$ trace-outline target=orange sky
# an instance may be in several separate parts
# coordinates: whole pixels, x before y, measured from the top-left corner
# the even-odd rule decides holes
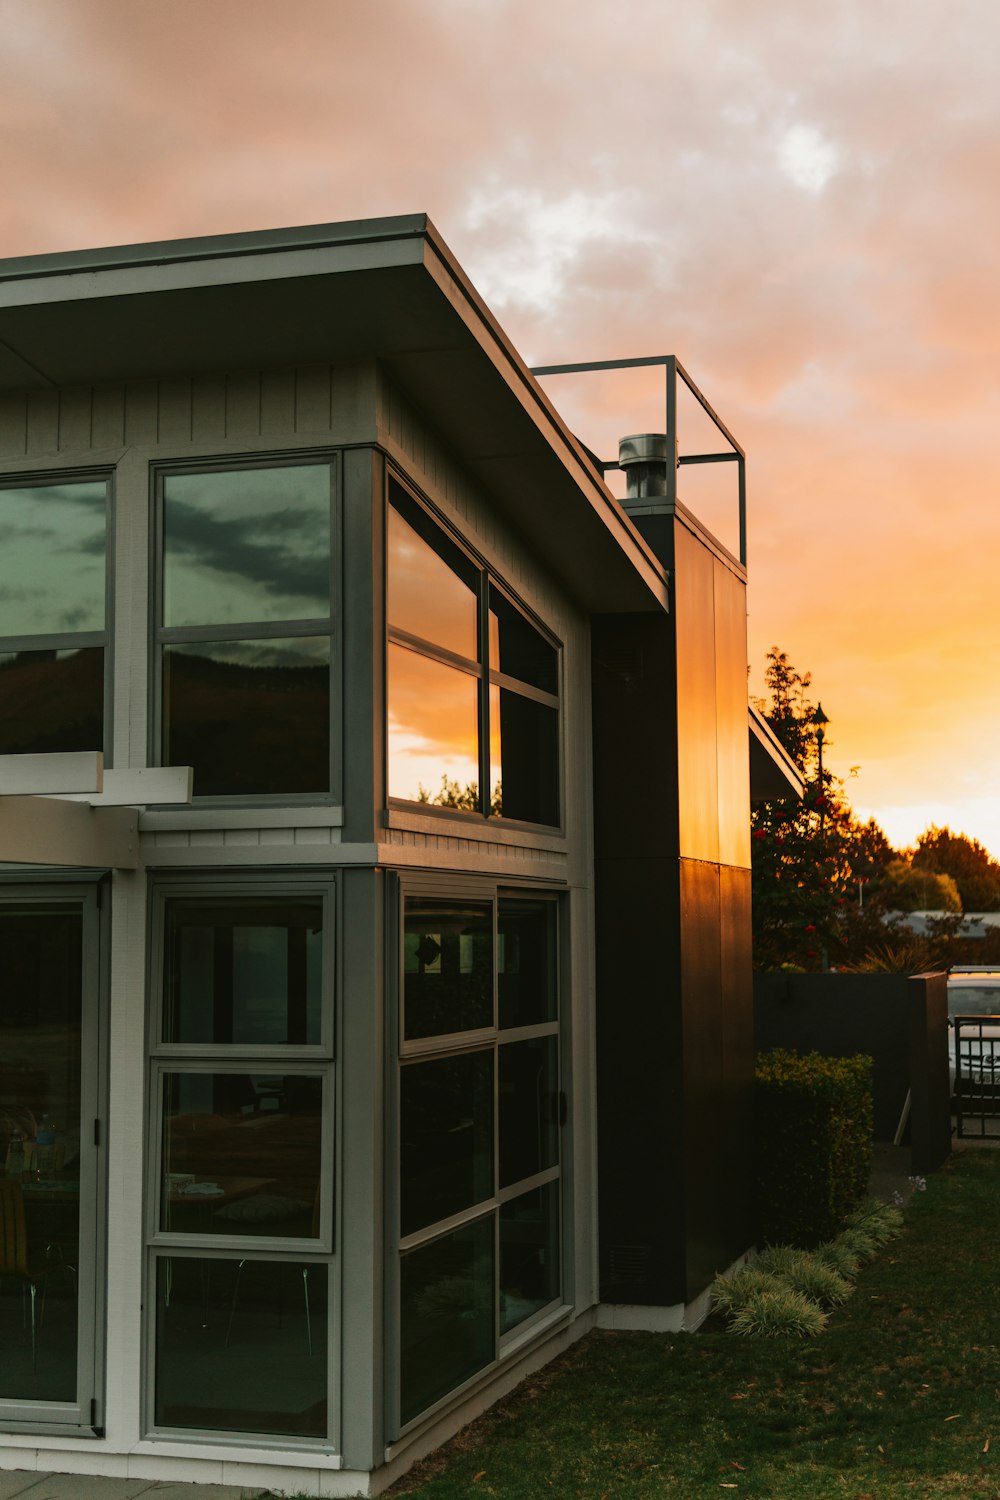
[[[784,0],[618,0],[0,0],[0,255],[427,210],[530,363],[677,353],[749,453],[750,659],[758,682],[766,648],[777,642],[813,680],[830,720],[831,766],[847,778],[856,809],[874,812],[894,841],[910,843],[932,818],[978,837],[1000,856],[1000,703],[993,705],[994,663],[999,654],[1000,376],[996,254],[1000,236],[1000,3],[982,0],[835,0],[820,7]],[[586,441],[610,457],[605,427],[641,430],[653,421],[659,398],[640,382],[599,397],[549,388]]]

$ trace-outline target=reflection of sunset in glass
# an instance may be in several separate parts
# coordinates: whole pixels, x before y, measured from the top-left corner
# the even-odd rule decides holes
[[[432,798],[440,791],[443,776],[459,783],[462,789],[479,781],[478,752],[478,682],[470,675],[441,664],[391,642],[388,648],[388,780],[390,797],[421,801],[421,789]]]
[[[397,512],[393,505],[388,510],[388,584],[387,611],[390,626],[423,639],[473,662],[477,660],[477,602],[475,594]]]

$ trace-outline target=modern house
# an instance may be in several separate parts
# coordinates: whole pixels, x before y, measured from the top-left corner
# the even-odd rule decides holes
[[[408,1464],[593,1326],[691,1326],[711,1278],[749,1248],[748,1115],[752,1067],[748,817],[751,774],[769,794],[795,776],[746,699],[745,568],[683,506],[668,446],[623,451],[632,497],[620,504],[423,216],[0,261],[0,1467],[242,1483],[330,1496],[376,1493]]]

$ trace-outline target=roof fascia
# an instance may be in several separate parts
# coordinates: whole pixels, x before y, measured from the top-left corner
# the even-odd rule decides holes
[[[423,257],[422,236],[414,235],[404,238],[350,241],[299,247],[274,245],[244,255],[236,252],[125,262],[120,265],[97,265],[46,271],[39,277],[6,277],[0,267],[0,307],[26,307],[79,300],[98,299],[325,275],[360,270],[373,270],[421,264]]]
[[[20,280],[36,280],[153,266],[157,267],[188,262],[245,259],[283,251],[328,250],[353,244],[374,244],[422,237],[429,223],[423,214],[268,230],[53,253],[0,260],[0,286]]]

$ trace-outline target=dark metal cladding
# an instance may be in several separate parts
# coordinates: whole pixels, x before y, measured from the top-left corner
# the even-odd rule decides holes
[[[606,1302],[670,1306],[689,1301],[752,1243],[749,1159],[753,1058],[744,578],[681,513],[634,514],[633,521],[672,575],[672,613],[661,617],[615,615],[593,620],[593,655],[601,1298]]]

